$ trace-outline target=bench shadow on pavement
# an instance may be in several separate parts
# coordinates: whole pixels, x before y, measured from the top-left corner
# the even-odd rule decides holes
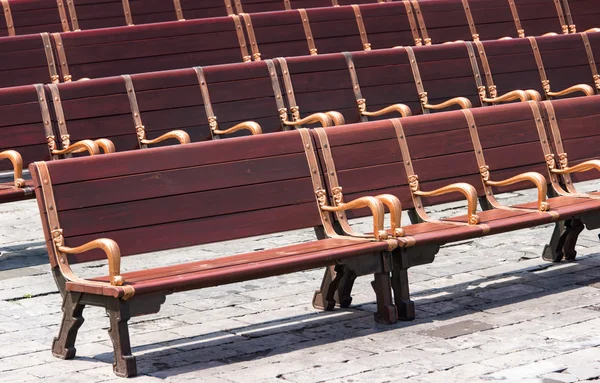
[[[588,270],[595,270],[584,278],[578,276],[580,262],[572,262],[573,267],[555,268],[550,264],[534,268],[528,267],[508,273],[444,287],[422,290],[413,294],[417,309],[417,319],[409,322],[400,321],[393,325],[376,324],[373,319],[374,302],[366,303],[346,309],[338,309],[328,312],[313,311],[306,314],[246,325],[241,322],[240,326],[197,336],[135,346],[138,336],[132,332],[133,353],[137,359],[139,374],[163,378],[209,369],[223,364],[229,365],[273,356],[332,343],[396,331],[422,324],[449,320],[507,305],[528,301],[534,304],[536,299],[557,293],[577,289],[600,282],[600,266],[590,266]],[[433,302],[453,301],[459,298],[477,295],[515,284],[532,282],[531,272],[547,269],[538,281],[562,275],[572,275],[573,281],[562,282],[562,286],[498,301],[474,299],[475,304],[463,303],[458,307],[438,315],[420,310],[419,307]],[[90,360],[101,360],[108,363],[112,362],[112,353],[102,353],[90,358],[80,358]],[[600,254],[583,256],[579,259],[599,258]],[[442,297],[426,298],[444,292]],[[306,293],[306,300],[310,301],[310,293]],[[485,287],[478,287],[480,283],[485,283]],[[402,339],[396,333],[394,339]],[[517,277],[507,280],[506,276]],[[490,325],[490,329],[498,326]]]
[[[35,242],[29,242],[22,244],[4,246],[0,246],[0,272],[3,271],[41,265],[48,265],[48,254],[44,241],[37,241]]]

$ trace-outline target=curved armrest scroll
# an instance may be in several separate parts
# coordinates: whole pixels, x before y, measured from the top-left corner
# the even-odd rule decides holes
[[[299,120],[295,121],[288,121],[287,119],[282,121],[284,125],[291,126],[298,126],[307,124],[320,123],[322,127],[328,127],[333,126],[333,122],[327,114],[323,113],[315,113]]]
[[[178,140],[180,144],[186,144],[191,142],[189,135],[185,132],[181,130],[173,130],[158,137],[158,138],[150,140],[148,139],[143,139],[140,141],[142,144],[149,145],[158,143],[164,141],[168,139],[174,139]]]
[[[462,194],[466,197],[468,205],[467,207],[468,211],[468,222],[470,225],[474,225],[478,224],[480,220],[477,214],[477,193],[475,188],[471,185],[467,183],[455,183],[432,191],[426,192],[419,190],[412,192],[416,195],[426,197],[431,197],[445,194],[453,192],[458,192]]]
[[[213,133],[221,135],[231,134],[241,130],[246,130],[250,131],[252,135],[262,134],[262,130],[259,124],[253,121],[247,121],[238,124],[232,127],[225,130],[219,130],[217,129],[213,130]]]
[[[120,275],[120,271],[121,253],[118,244],[113,240],[105,238],[101,238],[92,241],[78,247],[72,248],[60,245],[56,248],[61,252],[68,254],[78,254],[97,249],[104,251],[107,257],[109,270],[110,284],[114,286],[122,286],[125,282],[124,278]]]
[[[94,141],[85,139],[87,140],[82,140],[77,142],[70,145],[66,148],[61,150],[53,150],[51,154],[58,155],[69,154],[74,153],[78,153],[86,151],[91,155],[96,155],[100,154],[100,149],[98,144]]]
[[[542,98],[539,92],[535,90],[531,89],[529,89],[525,90],[525,92],[528,96],[530,100],[537,101],[541,101],[542,99]]]
[[[517,99],[523,102],[531,100],[526,91],[520,90],[515,90],[502,95],[497,97],[491,98],[483,98],[482,101],[490,103],[507,102],[517,100]]]
[[[556,169],[557,168],[550,170],[554,173],[559,174],[567,174],[581,172],[585,172],[591,170],[600,170],[600,160],[589,160],[582,163],[572,166],[566,167],[568,168]]]
[[[22,157],[17,151],[11,150],[7,150],[0,153],[0,159],[6,159],[10,160],[13,166],[14,178],[14,183],[15,187],[19,188],[23,188],[25,186],[25,182],[22,177],[23,163]]]
[[[569,94],[577,92],[581,92],[588,96],[594,95],[594,89],[590,86],[586,84],[579,84],[570,87],[564,90],[557,92],[551,92],[553,91],[547,92],[548,97],[549,96],[556,97],[560,97]]]
[[[373,216],[373,235],[376,240],[384,240],[388,238],[388,234],[384,229],[384,215],[385,213],[384,206],[381,200],[375,197],[368,196],[356,199],[347,203],[342,202],[336,206],[319,205],[323,211],[336,212],[368,207],[371,211]]]
[[[593,32],[600,32],[600,28],[591,28],[585,31],[584,32],[584,33]]]
[[[404,231],[401,227],[401,219],[402,209],[400,200],[396,196],[389,194],[383,194],[375,196],[375,198],[379,199],[388,209],[390,211],[391,231],[393,237],[401,237],[405,235]]]
[[[457,97],[443,102],[439,104],[429,104],[428,101],[427,94],[428,93],[424,92],[418,96],[420,96],[421,102],[424,108],[428,109],[437,110],[446,108],[453,105],[457,105],[461,107],[461,109],[468,109],[472,107],[470,100],[464,97]]]
[[[114,144],[111,140],[104,138],[94,140],[98,147],[104,151],[104,153],[114,153],[116,150]],[[73,153],[77,153],[86,151],[86,148],[83,147],[79,149],[73,152]]]
[[[327,111],[329,112],[325,112],[325,113],[331,120],[334,126],[340,126],[345,124],[345,120],[343,116],[340,112],[334,111]]]
[[[538,173],[534,172],[526,172],[502,181],[485,181],[486,184],[490,186],[504,186],[514,184],[520,182],[528,181],[534,184],[538,191],[538,211],[546,211],[549,209],[549,205],[546,201],[547,195],[547,183],[546,178],[542,175]]]
[[[379,110],[371,112],[364,110],[361,114],[368,117],[373,117],[380,116],[386,114],[395,112],[399,113],[403,117],[410,116],[412,113],[409,107],[403,104],[394,104],[389,106],[388,106]]]

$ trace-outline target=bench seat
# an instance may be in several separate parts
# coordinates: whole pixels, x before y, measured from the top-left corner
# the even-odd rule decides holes
[[[14,182],[0,183],[0,203],[5,203],[23,200],[24,199],[34,198],[33,180],[26,180],[24,186],[16,189]]]
[[[214,259],[121,274],[129,285],[134,287],[136,295],[148,294],[167,290],[177,292],[209,287],[295,272],[326,266],[345,259],[371,252],[375,253],[387,250],[388,246],[387,242],[373,242],[368,240],[335,238],[331,238],[322,240],[278,248],[218,258]],[[113,296],[118,298],[122,297],[123,290],[111,291],[104,289],[93,290],[88,287],[69,281],[66,286],[69,291],[74,291]],[[90,279],[94,281],[109,282],[109,276]]]

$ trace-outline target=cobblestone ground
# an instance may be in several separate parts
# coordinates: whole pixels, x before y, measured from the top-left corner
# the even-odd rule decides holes
[[[325,313],[314,310],[310,304],[313,290],[318,287],[323,270],[318,270],[171,295],[158,315],[134,318],[129,326],[140,375],[130,381],[143,382],[393,382],[570,382],[600,379],[600,250],[599,231],[584,231],[579,241],[577,262],[550,265],[539,257],[552,231],[552,225],[442,247],[433,264],[410,269],[412,295],[417,307],[417,320],[388,326],[373,322],[374,299],[369,276],[357,280],[352,308]],[[77,358],[67,362],[50,355],[51,340],[59,330],[61,300],[51,276],[35,201],[0,205],[0,382],[88,382],[121,381],[112,374],[112,349],[107,333],[108,319],[101,309],[85,308],[85,321],[77,341]],[[131,270],[202,259],[308,241],[315,237],[311,229],[124,259],[123,268]],[[83,277],[107,273],[104,262],[76,268]],[[464,211],[460,204],[441,205],[431,213],[437,217]],[[531,193],[504,195],[504,203],[531,201]],[[597,184],[582,184],[581,190],[597,190]],[[368,227],[368,220],[355,222],[359,229]]]

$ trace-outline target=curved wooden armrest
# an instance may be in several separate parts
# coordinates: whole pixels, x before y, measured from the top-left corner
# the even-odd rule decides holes
[[[97,143],[91,140],[82,140],[77,142],[70,145],[66,148],[61,150],[52,150],[52,154],[57,155],[85,152],[86,151],[91,155],[96,155],[100,154],[100,149]]]
[[[345,120],[343,116],[340,112],[334,111],[327,111],[329,112],[325,112],[325,113],[331,120],[334,126],[340,126],[345,124]]]
[[[113,240],[105,238],[101,238],[92,241],[78,247],[72,248],[61,245],[57,246],[58,251],[68,254],[80,254],[95,249],[99,249],[105,252],[108,261],[110,284],[114,286],[122,286],[125,281],[123,277],[120,274],[121,253],[118,244]]]
[[[468,206],[467,205],[468,213],[468,222],[470,225],[474,225],[478,224],[480,220],[477,214],[477,193],[475,188],[470,184],[460,182],[462,183],[455,183],[438,189],[433,191],[425,192],[420,190],[412,191],[416,196],[429,197],[437,196],[453,192],[458,192],[464,195],[467,200]]]
[[[113,142],[111,140],[104,138],[100,138],[102,139],[97,139],[93,141],[97,144],[99,148],[103,150],[104,153],[113,153],[117,150],[116,149]],[[86,151],[86,149],[82,147],[74,152],[72,153],[77,153]]]
[[[144,139],[140,140],[141,143],[147,145],[155,144],[164,141],[168,139],[174,139],[178,140],[180,144],[186,144],[191,142],[189,135],[185,132],[181,130],[173,130],[158,137],[158,138],[150,140],[148,139]]]
[[[446,108],[453,105],[459,105],[463,109],[468,109],[472,107],[470,100],[464,97],[457,97],[446,101],[439,104],[429,104],[427,100],[427,95],[423,96],[420,96],[423,107],[427,109],[437,110]]]
[[[528,181],[534,184],[538,191],[538,211],[547,211],[550,206],[546,201],[547,195],[547,183],[546,178],[542,175],[538,173],[534,172],[526,172],[502,181],[492,181],[488,180],[484,182],[490,186],[505,186],[520,182]]]
[[[441,44],[447,44],[460,43],[464,43],[464,40],[457,40],[453,41],[448,41]]]
[[[25,182],[22,177],[23,166],[23,162],[22,157],[17,151],[11,150],[7,150],[0,153],[0,159],[6,159],[10,160],[13,166],[14,178],[14,183],[15,187],[19,188],[23,188],[25,186]]]
[[[600,171],[600,160],[589,160],[582,163],[564,168],[560,169],[555,169],[550,170],[554,173],[559,174],[567,174],[581,172],[585,172],[591,170],[596,170]]]
[[[528,96],[530,100],[537,101],[541,101],[542,99],[542,98],[539,92],[535,90],[531,89],[527,89],[529,90],[525,90],[525,92]]]
[[[405,235],[404,229],[401,228],[401,219],[402,209],[400,200],[396,196],[389,194],[382,194],[375,197],[375,198],[379,199],[388,209],[390,212],[390,220],[391,232],[393,237],[401,237]]]
[[[299,120],[295,121],[290,121],[286,120],[282,121],[284,125],[289,126],[299,126],[307,124],[320,123],[322,127],[328,127],[333,126],[333,122],[327,114],[323,113],[315,113]]]
[[[246,130],[250,131],[252,135],[262,134],[262,129],[259,124],[253,121],[247,121],[238,124],[232,127],[225,130],[219,130],[217,129],[213,130],[213,133],[221,135],[231,134],[241,130]]]
[[[388,238],[388,234],[384,227],[384,215],[385,213],[384,206],[381,200],[375,197],[368,196],[359,198],[347,203],[342,202],[336,206],[319,205],[323,211],[336,212],[368,207],[371,211],[373,216],[373,235],[376,240],[384,240]]]
[[[579,84],[570,87],[564,90],[557,92],[551,92],[553,91],[547,92],[547,96],[558,97],[563,96],[569,94],[577,92],[581,92],[588,96],[594,95],[594,89],[590,86],[586,84]]]
[[[542,35],[543,36],[556,36],[559,34],[554,32],[553,32],[549,32]]]
[[[505,37],[500,38],[497,40],[508,40],[513,39],[513,38],[509,36],[505,36]]]
[[[399,113],[403,117],[410,116],[412,113],[409,107],[403,104],[394,104],[389,106],[388,106],[379,110],[371,112],[364,110],[361,114],[368,117],[373,117],[380,116],[386,114],[395,112]]]
[[[515,90],[502,95],[497,97],[491,98],[483,98],[482,101],[489,103],[507,102],[517,100],[517,99],[523,102],[528,101],[530,98],[526,91],[520,90]]]
[[[600,28],[591,28],[585,31],[584,32],[584,33],[593,32],[600,32]]]

